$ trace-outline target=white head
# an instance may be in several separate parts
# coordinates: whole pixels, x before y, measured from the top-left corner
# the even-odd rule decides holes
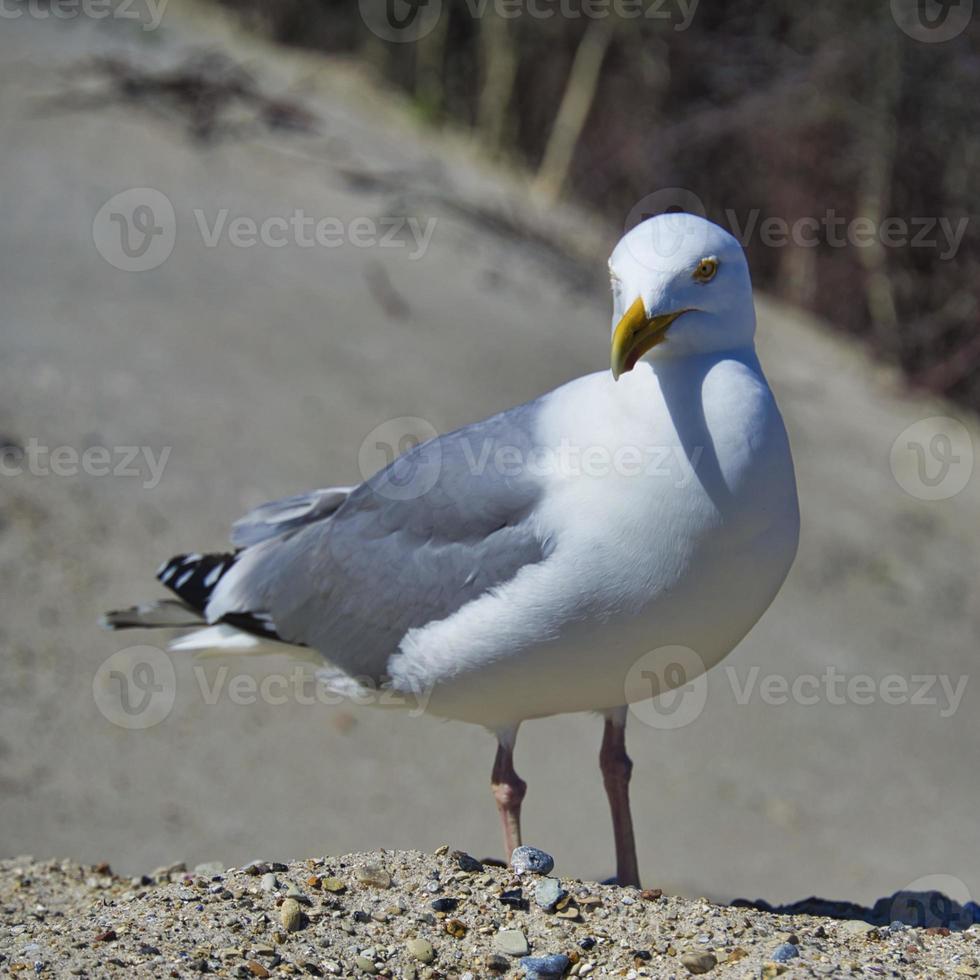
[[[622,237],[609,260],[614,300],[611,363],[614,378],[632,369],[640,358],[657,347],[658,358],[740,348],[753,344],[755,321],[750,275],[741,245],[731,234],[707,220],[688,213],[667,213],[647,219]]]

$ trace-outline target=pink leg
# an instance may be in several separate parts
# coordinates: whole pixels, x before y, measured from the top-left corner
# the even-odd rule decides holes
[[[502,823],[506,853],[508,863],[513,850],[521,844],[520,817],[521,805],[526,792],[526,784],[517,774],[513,766],[513,749],[516,730],[498,735],[498,746],[492,773],[492,788]]]
[[[633,765],[625,750],[625,729],[627,709],[623,707],[610,712],[606,716],[603,738],[600,754],[600,765],[611,810],[615,844],[618,882],[622,886],[640,885],[628,788]]]

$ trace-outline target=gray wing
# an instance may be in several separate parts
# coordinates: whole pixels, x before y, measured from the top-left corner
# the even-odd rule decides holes
[[[487,590],[512,578],[522,566],[542,560],[551,545],[536,533],[531,513],[542,492],[540,480],[530,477],[526,463],[534,449],[533,428],[538,403],[534,402],[421,444],[351,491],[332,512],[321,498],[290,498],[280,506],[270,505],[236,525],[237,540],[258,542],[240,554],[233,572],[220,581],[207,610],[210,622],[234,612],[269,616],[281,639],[314,647],[348,674],[380,680],[406,631],[446,617]],[[279,536],[262,536],[277,513],[286,517]],[[308,506],[304,515],[293,511]]]
[[[299,527],[322,519],[335,512],[351,493],[352,487],[331,487],[308,492],[261,505],[233,524],[230,542],[237,547],[244,548],[272,538],[279,537]]]

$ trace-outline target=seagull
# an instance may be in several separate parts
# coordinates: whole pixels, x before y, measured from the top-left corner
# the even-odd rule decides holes
[[[359,486],[320,489],[261,506],[232,525],[230,552],[179,555],[160,567],[157,578],[177,597],[107,614],[107,627],[195,627],[171,643],[172,650],[288,650],[317,659],[327,687],[362,701],[410,704],[421,698],[432,715],[484,725],[498,740],[491,780],[508,856],[521,844],[520,812],[527,787],[514,768],[515,739],[523,721],[569,712],[597,712],[605,719],[599,761],[612,816],[618,882],[640,885],[628,788],[632,769],[624,736],[630,706],[690,682],[728,655],[770,606],[791,567],[798,546],[799,514],[793,463],[785,426],[754,349],[755,317],[748,266],[739,242],[699,215],[672,212],[647,219],[624,235],[609,258],[613,303],[610,370],[585,375],[516,408],[414,446]],[[661,670],[681,648],[684,671]]]

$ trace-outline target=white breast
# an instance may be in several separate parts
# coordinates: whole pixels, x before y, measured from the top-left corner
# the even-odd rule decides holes
[[[551,393],[539,417],[536,441],[550,450],[544,458],[546,493],[534,517],[540,534],[555,544],[551,556],[444,620],[408,634],[391,666],[395,684],[432,689],[431,712],[495,727],[534,716],[617,706],[627,701],[626,677],[639,658],[658,646],[681,645],[695,651],[706,670],[728,654],[769,606],[795,557],[799,525],[795,482],[787,438],[774,400],[752,350],[736,356],[687,357],[640,365],[615,384],[607,373],[583,377]]]

